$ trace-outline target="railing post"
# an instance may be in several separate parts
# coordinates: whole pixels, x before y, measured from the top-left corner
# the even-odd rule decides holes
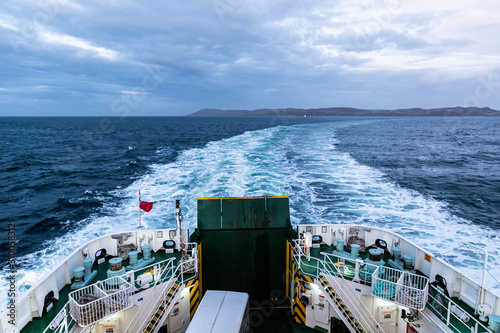
[[[182,261],[182,257],[181,259],[181,263],[180,261],[181,268],[180,266],[181,278],[181,286],[183,283],[184,278],[183,274],[183,270],[184,264]]]
[[[298,267],[300,271],[301,269],[301,252],[299,249],[298,254]],[[298,245],[299,247],[300,250],[300,245]]]
[[[65,319],[64,317],[63,327],[65,332],[68,333],[68,326],[67,313]]]
[[[451,307],[451,303],[452,302],[448,301],[447,314],[447,321],[446,325],[449,326],[450,322]]]

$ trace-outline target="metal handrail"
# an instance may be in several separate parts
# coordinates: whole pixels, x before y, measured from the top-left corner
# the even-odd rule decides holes
[[[169,271],[175,272],[173,264],[176,258],[170,258],[159,262],[148,265],[137,270],[132,271],[126,274],[132,276],[130,282],[135,292],[141,292],[144,290],[138,291],[136,290],[135,281],[136,277],[134,273],[138,271],[146,271],[150,269],[154,269],[156,277],[152,285],[147,288],[150,289],[153,287],[170,279]],[[76,323],[75,319],[70,314],[70,301],[68,301],[45,329],[42,333],[68,333]],[[194,248],[192,249],[193,259],[196,264],[197,260],[197,243],[185,243],[188,245],[194,245]],[[145,299],[147,301],[152,293],[151,291]],[[198,267],[195,263],[195,271],[198,272]],[[136,314],[134,318],[138,315]]]
[[[364,324],[365,328],[371,328],[373,332],[384,332],[384,330],[376,324],[374,325],[369,323],[369,321],[377,322],[375,319],[364,305],[365,304],[360,303],[362,307],[368,315],[368,319],[362,312],[358,311],[358,308],[351,299],[352,298],[356,299],[354,292],[349,286],[346,280],[329,257],[332,254],[321,252],[330,263],[330,264],[323,260],[313,257],[307,258],[309,259],[316,260],[316,274],[315,278],[319,280],[319,275],[327,273],[331,274],[333,273],[341,277],[347,287],[347,289],[340,286],[336,280],[332,279],[334,284],[336,284],[336,292],[340,291],[339,293],[342,297],[343,300],[348,299],[347,305],[350,311],[354,314],[356,314],[356,319],[360,320]],[[295,257],[298,257],[298,266],[302,273],[310,276],[310,274],[303,272],[301,266],[304,265],[310,267],[315,267],[315,266],[303,263],[301,259],[302,256],[306,256],[302,248],[301,243],[304,243],[304,240],[298,239],[293,240],[294,246]],[[350,297],[347,294],[341,295],[346,289],[352,293]],[[334,269],[333,271],[327,267],[331,264]],[[320,263],[322,265],[323,273],[319,268]]]
[[[451,316],[455,317],[455,318],[465,326],[470,328],[472,333],[478,333],[480,328],[488,332],[494,332],[486,326],[464,310],[455,302],[451,298],[447,296],[433,285],[429,285],[429,289],[433,291],[433,293],[429,293],[429,298],[427,304],[427,308],[434,310],[433,312],[447,327],[451,327],[454,331],[460,332],[461,330],[451,323]],[[458,309],[464,313],[468,317],[467,321],[471,320],[474,323],[468,324],[462,316],[457,315],[453,309],[453,308]],[[445,310],[445,314],[442,313],[442,310]]]
[[[143,320],[150,317],[146,317],[144,313],[149,310],[151,310],[146,307],[140,307],[139,309],[131,320],[129,324],[125,330],[125,332],[136,332],[137,329],[133,330],[140,319],[144,318]],[[169,280],[175,277],[175,272],[173,264],[175,258],[171,258],[168,262],[163,268],[163,270],[159,274],[159,276],[170,276]],[[154,294],[155,286],[162,282],[163,278],[159,278],[154,281],[153,286],[149,288],[148,296],[144,297],[143,304],[148,304],[152,301]],[[159,296],[162,296],[167,287],[171,284],[166,283],[161,292]],[[171,270],[172,274],[168,275]],[[156,305],[159,302],[155,302]]]
[[[132,285],[120,276],[115,276],[80,289],[73,291],[69,295],[71,315],[80,327],[86,327],[95,323],[113,314],[124,310],[132,306],[131,296],[132,294]],[[93,296],[86,302],[81,302],[82,297],[88,297]]]
[[[194,277],[189,278],[191,279],[184,280],[184,275],[183,268],[186,263],[193,262],[195,269],[195,277],[198,272],[198,244],[194,242],[188,243],[190,242],[185,242],[186,246],[193,245],[192,252],[192,259],[183,262],[179,260],[178,266],[178,270],[180,266],[181,272],[180,274],[181,278],[181,283],[175,286],[173,291],[177,294],[171,301],[167,308],[165,310],[165,315],[163,315],[161,319],[156,326],[156,327],[152,333],[158,333],[166,319],[168,318],[168,314],[173,306],[175,306],[175,302],[179,296],[178,291],[185,282],[193,279]]]
[[[172,263],[175,261],[175,258],[170,258],[153,263],[147,266],[134,270],[127,272],[126,275],[131,278],[131,283],[133,282],[134,291],[137,293],[142,291],[147,288],[141,287],[141,291],[137,291],[136,281],[138,276],[141,276],[135,274],[140,271],[145,272],[149,270],[153,270],[155,278],[152,286],[146,287],[149,288],[155,286],[157,281],[160,282],[164,282],[166,281],[164,273],[168,271],[166,267],[170,266],[174,267]]]
[[[184,273],[183,264],[179,264],[172,272],[171,276],[169,281],[173,283],[166,283],[164,287],[162,287],[160,291],[155,293],[155,288],[150,288],[150,291],[143,301],[143,304],[151,304],[157,305],[165,298],[165,294],[168,288],[180,277],[180,285],[182,285],[195,277],[191,277],[190,279],[184,280]],[[139,327],[144,327],[156,309],[155,306],[149,307],[143,306],[134,316],[125,331],[125,333],[130,332],[136,332]],[[193,261],[196,267],[196,262],[197,258],[194,257],[187,262]],[[157,294],[156,298],[153,298],[155,294]],[[173,270],[173,267],[169,269]]]
[[[171,301],[165,310],[165,313],[157,324],[155,328],[152,333],[158,333],[166,319],[168,318],[168,315],[172,307],[174,307],[177,299],[178,299],[179,295],[178,290],[181,288],[182,284],[178,284],[172,289],[175,294],[175,296]]]
[[[323,265],[325,273],[334,274],[342,279],[346,287],[342,287],[335,278],[329,280],[332,282],[338,287],[333,289],[343,298],[341,299],[347,303],[349,309],[352,313],[356,313],[356,319],[359,319],[365,326],[365,330],[369,327],[371,332],[384,332],[384,330],[378,325],[377,321],[366,307],[361,301],[360,304],[360,308],[365,311],[359,311],[357,306],[354,303],[353,299],[357,299],[357,297],[352,289],[349,285],[348,282],[341,273],[335,263],[329,258],[333,255],[323,252],[320,253],[324,255],[325,261],[320,261]],[[333,267],[333,271],[331,268],[328,267]]]
[[[386,267],[377,267],[372,275],[372,296],[393,302],[400,305],[418,310],[424,310],[427,301],[428,289],[428,278],[423,276],[416,275],[409,272]]]
[[[58,333],[68,333],[72,329],[75,324],[76,326],[76,321],[69,315],[70,311],[69,304],[71,303],[68,301],[50,323],[42,333],[51,333],[49,332]]]

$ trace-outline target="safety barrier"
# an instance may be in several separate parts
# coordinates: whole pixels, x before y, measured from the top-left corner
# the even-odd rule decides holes
[[[372,291],[371,295],[383,299],[390,301],[403,306],[418,310],[423,310],[426,304],[428,292],[429,279],[426,277],[395,269],[386,267],[377,267],[372,276]]]
[[[175,289],[175,294],[177,294],[178,289],[186,282],[195,278],[196,274],[186,280],[183,275],[188,272],[185,267],[194,267],[194,272],[197,273],[198,267],[198,262],[197,243],[184,243],[187,245],[193,245],[192,254],[192,259],[186,259],[174,266],[174,261],[172,261],[160,271],[161,276],[168,277],[168,279],[166,278],[156,280],[153,287],[158,285],[161,282],[168,281],[160,288],[150,288],[149,292],[142,302],[143,306],[141,306],[132,319],[125,331],[125,333],[135,333],[143,330],[148,324],[152,317],[156,312],[161,303],[169,294],[168,290],[174,285],[178,285]],[[168,305],[163,312],[161,317],[156,325],[156,329],[150,332],[155,332],[160,329],[161,326],[167,317],[173,303]]]
[[[335,264],[331,259],[327,253],[322,253],[325,259],[322,263],[324,268],[323,273],[333,277],[328,280],[332,285],[332,287],[335,292],[342,301],[352,313],[352,314],[361,325],[365,332],[377,332],[381,333],[385,331],[379,326],[377,321],[363,303],[359,301],[357,294],[350,286],[349,283],[340,272],[340,266]],[[340,278],[341,279],[335,278],[335,276]]]
[[[471,333],[488,332],[494,332],[486,327],[486,326],[471,315],[467,314],[459,305],[437,288],[431,285],[429,288],[430,291],[427,306],[444,324],[454,332],[462,332],[466,330]]]
[[[76,325],[76,321],[70,316],[70,302],[67,302],[60,311],[42,333],[67,333]]]
[[[131,296],[132,294],[132,285],[120,276],[116,276],[74,291],[69,294],[70,304],[70,311],[71,315],[80,327],[86,327],[99,321],[113,314],[124,310],[132,306]]]
[[[307,275],[319,281],[318,286],[322,288],[324,293],[328,295],[327,299],[351,332],[364,332],[383,333],[384,331],[378,324],[376,320],[364,304],[359,301],[355,291],[350,287],[348,281],[344,277],[343,266],[339,265],[338,261],[339,257],[327,253],[321,252],[324,259],[322,260],[313,257],[309,257],[309,261],[313,261],[317,265],[312,265],[305,263],[301,258],[308,258],[303,250],[303,244],[302,240],[294,240],[294,259],[299,269],[308,268],[315,268],[315,274],[307,273],[303,270],[302,274]],[[328,285],[325,284],[325,275],[333,277],[328,279]],[[334,262],[331,257],[336,257]]]

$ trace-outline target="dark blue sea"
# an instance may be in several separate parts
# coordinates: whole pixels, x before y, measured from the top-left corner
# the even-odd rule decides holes
[[[142,215],[145,228],[171,227],[175,225],[174,205],[176,198],[181,200],[185,225],[193,229],[196,224],[196,197],[216,196],[290,195],[292,223],[355,223],[390,228],[451,262],[476,279],[481,277],[479,258],[461,244],[466,241],[486,247],[490,253],[488,284],[499,291],[500,285],[493,276],[500,276],[499,256],[500,252],[500,118],[454,118],[266,117],[217,118],[169,117],[124,118],[0,118],[0,192],[1,258],[4,266],[7,259],[7,224],[16,223],[18,278],[20,290],[27,290],[36,280],[83,243],[96,236],[136,227],[138,223],[138,193],[140,189],[143,200],[155,202],[153,210]]]

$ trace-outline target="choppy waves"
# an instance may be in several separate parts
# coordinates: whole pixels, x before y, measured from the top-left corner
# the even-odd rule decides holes
[[[355,223],[392,229],[435,254],[443,254],[446,259],[479,282],[481,275],[480,258],[460,244],[465,241],[486,247],[490,253],[488,285],[499,292],[500,286],[491,276],[500,276],[500,268],[497,260],[500,248],[498,232],[477,225],[451,214],[446,204],[411,190],[399,187],[378,170],[358,163],[349,154],[336,149],[335,127],[340,123],[321,123],[305,125],[283,126],[248,132],[231,138],[209,143],[202,148],[189,149],[179,153],[177,159],[172,163],[150,165],[150,172],[127,187],[116,189],[112,194],[120,203],[105,204],[103,210],[105,217],[91,217],[80,222],[77,231],[46,242],[41,249],[17,259],[22,268],[18,279],[20,291],[25,291],[36,282],[37,278],[48,272],[81,244],[97,236],[132,228],[138,226],[138,191],[141,190],[142,199],[156,202],[152,212],[143,214],[143,225],[147,228],[171,227],[175,225],[174,206],[175,199],[180,199],[184,216],[184,225],[194,229],[196,222],[196,198],[201,197],[224,196],[290,195],[292,223]],[[164,153],[159,149],[158,154]]]

